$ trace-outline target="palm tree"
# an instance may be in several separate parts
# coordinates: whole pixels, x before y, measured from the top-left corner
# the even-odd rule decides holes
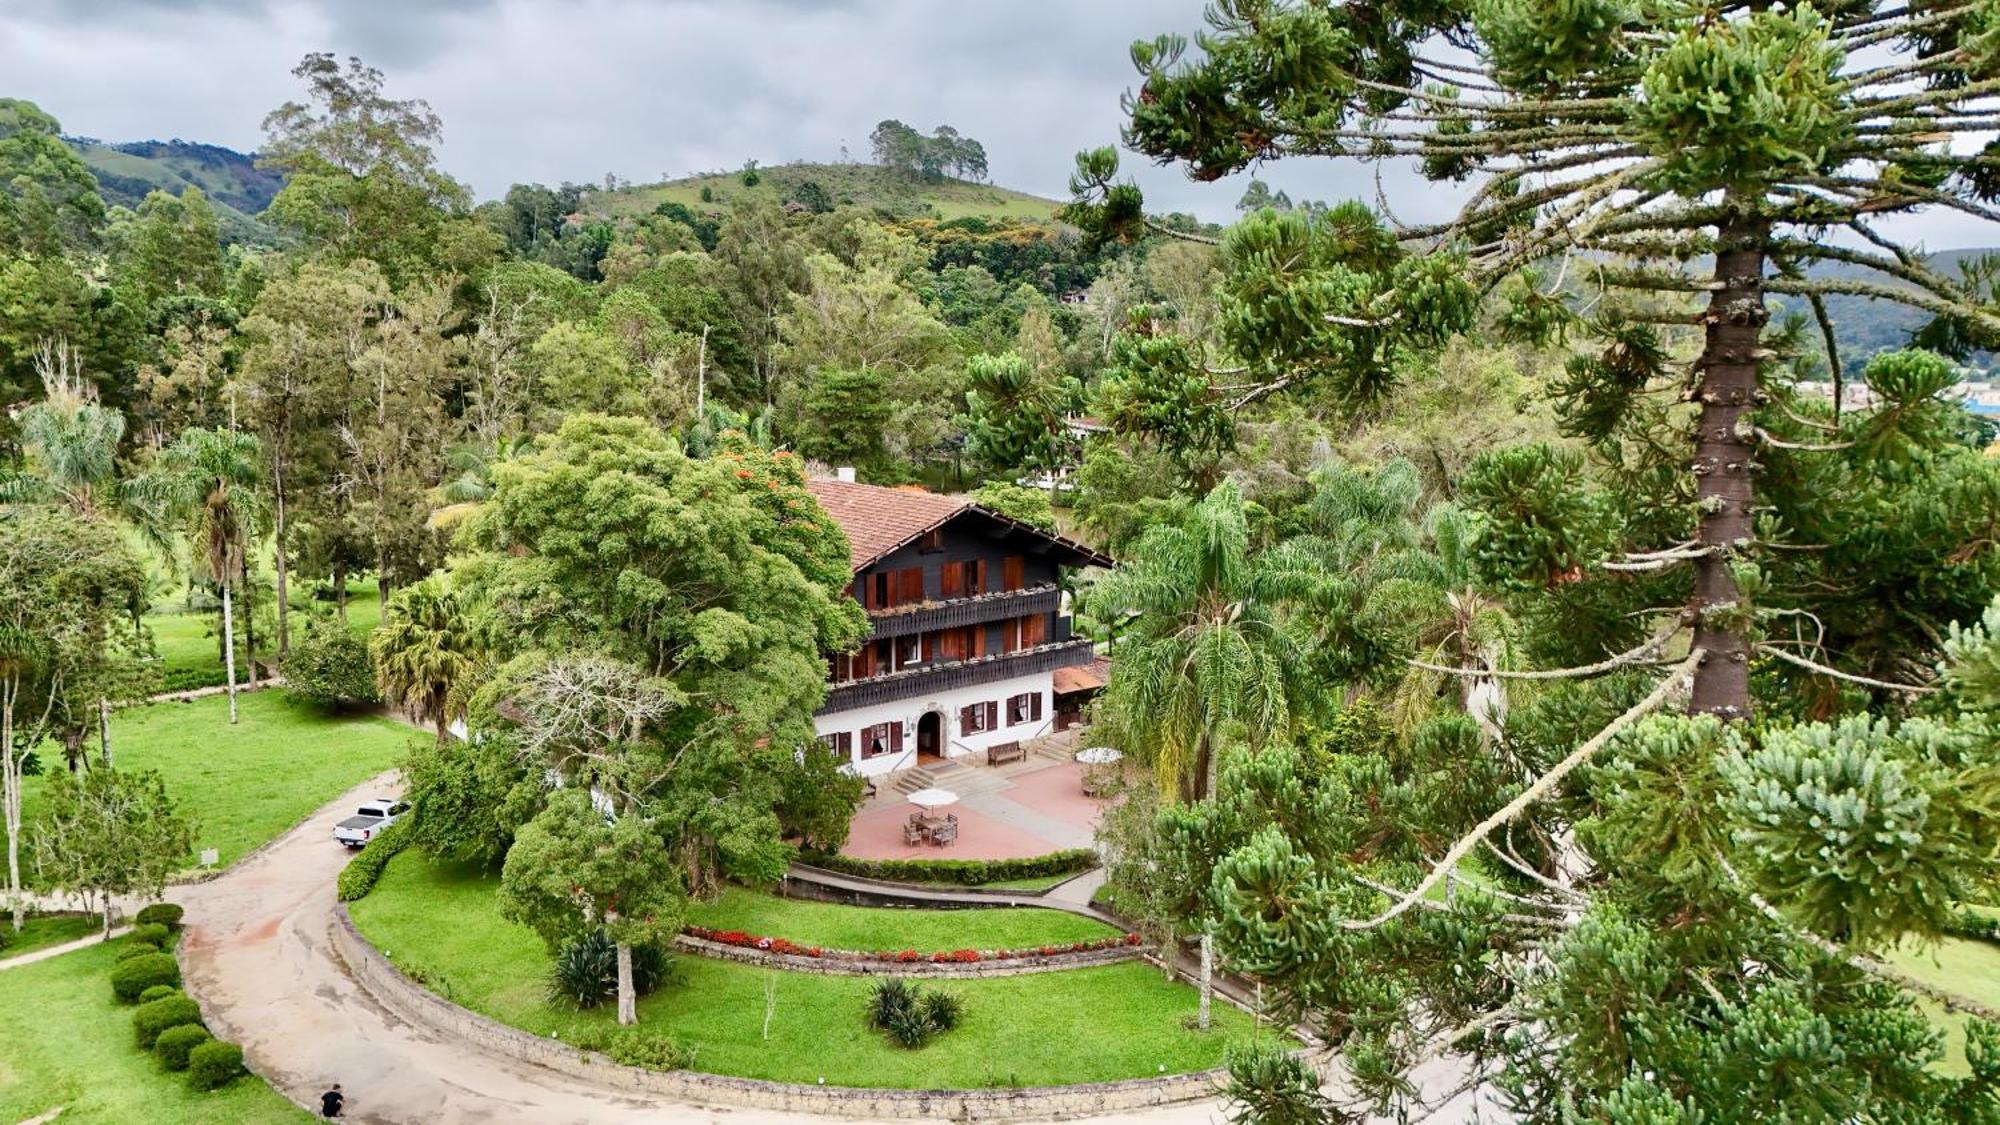
[[[384,698],[401,707],[415,720],[433,722],[439,746],[447,741],[450,723],[464,715],[466,695],[483,661],[485,646],[473,612],[463,597],[435,576],[396,592],[384,610],[382,622],[370,639],[370,649]]]
[[[1288,729],[1305,696],[1303,647],[1279,610],[1282,602],[1306,596],[1312,590],[1319,564],[1309,553],[1286,546],[1252,554],[1243,502],[1234,485],[1225,482],[1194,507],[1185,526],[1155,526],[1135,544],[1128,562],[1090,589],[1086,605],[1097,620],[1124,624],[1105,701],[1109,719],[1134,753],[1151,764],[1163,791],[1186,800],[1201,800],[1212,792],[1218,740],[1239,735],[1254,745]]]
[[[250,530],[259,511],[258,482],[258,441],[253,435],[225,430],[188,429],[160,454],[157,465],[171,514],[181,520],[189,541],[191,562],[220,587],[230,724],[238,721],[232,590],[242,576]]]

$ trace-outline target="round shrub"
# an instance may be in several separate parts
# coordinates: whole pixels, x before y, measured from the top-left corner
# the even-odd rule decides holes
[[[217,1040],[209,1040],[193,1047],[188,1056],[189,1081],[198,1089],[211,1090],[226,1085],[245,1072],[242,1050],[236,1045]]]
[[[125,942],[120,945],[114,957],[114,961],[121,963],[134,958],[152,955],[161,952],[158,948],[147,943],[141,942]]]
[[[165,1029],[154,1042],[154,1052],[166,1068],[171,1071],[185,1071],[189,1066],[191,1051],[212,1039],[210,1033],[199,1024],[183,1024]]]
[[[131,941],[150,945],[157,949],[164,949],[170,940],[169,927],[163,923],[150,922],[136,925],[129,936]]]
[[[163,902],[149,905],[141,909],[134,918],[138,925],[158,924],[173,928],[179,925],[184,913],[183,907],[175,903]]]
[[[120,1000],[129,1003],[135,1002],[145,990],[157,985],[180,985],[180,974],[177,962],[172,955],[153,950],[123,959],[111,970],[110,979],[113,990]]]
[[[201,1021],[200,1008],[193,998],[183,995],[175,995],[141,1004],[133,1014],[133,1026],[137,1043],[143,1049],[151,1049],[161,1033],[170,1028]]]
[[[160,999],[181,994],[181,990],[167,985],[156,985],[146,989],[138,998],[141,1005]]]

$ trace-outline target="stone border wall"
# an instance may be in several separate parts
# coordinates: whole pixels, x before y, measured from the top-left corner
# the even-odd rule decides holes
[[[448,1002],[411,981],[358,932],[344,903],[338,907],[332,935],[335,949],[361,986],[398,1015],[420,1026],[500,1056],[534,1064],[611,1088],[654,1094],[687,1102],[852,1118],[924,1120],[991,1120],[1063,1118],[1133,1111],[1203,1099],[1216,1094],[1223,1071],[1061,1086],[959,1090],[918,1090],[838,1087],[773,1082],[683,1071],[659,1072],[616,1064],[604,1056],[510,1027]]]
[[[681,934],[673,939],[676,947],[699,956],[767,968],[817,975],[876,976],[946,979],[961,979],[1014,976],[1108,965],[1140,957],[1141,947],[1125,945],[1081,952],[1065,952],[1044,956],[981,960],[976,962],[935,962],[926,957],[912,962],[865,960],[778,953],[753,947],[737,946]]]

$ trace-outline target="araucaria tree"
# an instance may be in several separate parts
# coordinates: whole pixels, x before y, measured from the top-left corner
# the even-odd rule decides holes
[[[1988,269],[1946,274],[1882,228],[1883,219],[1931,208],[2000,221],[2000,141],[1979,149],[2000,119],[2000,56],[1990,3],[1649,6],[1606,0],[1333,3],[1219,0],[1196,52],[1173,34],[1135,44],[1128,146],[1208,180],[1286,156],[1414,162],[1424,177],[1463,185],[1453,219],[1413,228],[1359,204],[1250,215],[1220,238],[1220,363],[1154,332],[1145,387],[1175,388],[1181,418],[1291,397],[1347,409],[1377,401],[1425,354],[1475,331],[1574,351],[1550,392],[1566,440],[1487,451],[1455,483],[1473,586],[1504,604],[1531,670],[1434,665],[1435,674],[1524,682],[1514,714],[1482,731],[1463,715],[1435,718],[1403,737],[1359,738],[1358,710],[1335,733],[1224,767],[1220,798],[1161,818],[1200,835],[1218,944],[1287,1014],[1309,1018],[1343,1047],[1346,1098],[1328,1101],[1268,1055],[1244,1055],[1234,1074],[1239,1101],[1290,1120],[1331,1120],[1407,1098],[1409,1067],[1449,1044],[1505,1063],[1490,1086],[1522,1120],[1697,1121],[1754,1113],[1775,1118],[1985,1120],[1995,1111],[1995,1029],[1971,1022],[1972,1078],[1947,1080],[1925,1069],[1941,1049],[1910,998],[1928,987],[1875,959],[1898,942],[1943,935],[1958,903],[1994,893],[1993,651],[2000,586],[2000,468],[1959,440],[1953,364],[1932,351],[1889,352],[1866,362],[1870,409],[1842,410],[1829,294],[1911,304],[1933,317],[1916,342],[1954,354],[2000,340]],[[1094,240],[1159,231],[1108,149],[1080,156],[1071,216]],[[1820,352],[1837,385],[1831,404],[1799,392]],[[1940,998],[1992,1018],[1974,997]],[[1688,715],[1656,715],[1686,695]]]
[[[1285,156],[1414,161],[1429,179],[1466,184],[1464,206],[1448,223],[1397,227],[1352,204],[1322,214],[1259,212],[1225,238],[1224,334],[1252,369],[1215,392],[1237,406],[1318,379],[1343,398],[1366,398],[1386,386],[1399,359],[1473,325],[1480,295],[1506,299],[1498,330],[1545,341],[1566,335],[1601,341],[1599,354],[1577,357],[1561,389],[1574,433],[1623,449],[1626,473],[1675,517],[1626,527],[1666,541],[1625,544],[1569,487],[1514,496],[1507,562],[1546,583],[1607,563],[1628,573],[1690,569],[1682,613],[1703,656],[1694,676],[1693,711],[1748,718],[1756,614],[1751,598],[1766,547],[1814,550],[1770,510],[1758,483],[1819,446],[1893,455],[1937,420],[1935,396],[1953,380],[1947,364],[1883,363],[1869,380],[1884,407],[1859,418],[1794,420],[1781,391],[1759,377],[1784,355],[1768,326],[1767,292],[1822,313],[1826,293],[1858,294],[1915,306],[1938,317],[1926,338],[1978,346],[2000,333],[1980,277],[1949,277],[1878,229],[1882,218],[1929,208],[2000,220],[2000,148],[1956,152],[1953,141],[1977,139],[2000,104],[2000,60],[1984,5],[1737,5],[1653,10],[1616,0],[1310,4],[1223,0],[1193,60],[1184,37],[1168,34],[1132,47],[1144,83],[1130,100],[1130,146],[1206,180]],[[1077,217],[1098,235],[1133,234],[1146,223],[1136,188],[1115,184],[1116,155],[1105,149],[1079,158]],[[1663,326],[1698,328],[1700,349],[1678,366]],[[1562,474],[1543,455],[1524,454],[1512,471],[1549,482]],[[1867,268],[1830,278],[1812,268],[1826,262]],[[1672,468],[1673,437],[1686,452]]]

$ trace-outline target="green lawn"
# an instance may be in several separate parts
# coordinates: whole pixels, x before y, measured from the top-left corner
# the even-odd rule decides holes
[[[118,944],[80,950],[0,973],[0,1071],[0,1122],[23,1121],[61,1108],[60,1122],[167,1125],[225,1122],[253,1125],[311,1120],[253,1075],[211,1094],[192,1091],[182,1076],[161,1070],[151,1055],[133,1045],[129,1008],[116,1003],[106,979]]]
[[[27,917],[20,933],[13,932],[10,914],[0,913],[0,959],[6,959],[99,933],[102,925],[101,916],[90,914],[50,914]]]
[[[161,703],[117,712],[111,724],[115,760],[121,768],[154,768],[162,773],[170,794],[199,819],[196,849],[216,848],[223,866],[279,834],[348,788],[395,765],[413,731],[393,721],[375,716],[330,717],[275,689],[239,696],[239,724],[227,723],[227,699],[219,695],[183,703]],[[29,777],[25,793],[24,818],[33,820],[41,779]],[[60,768],[60,757],[43,756],[49,768]]]
[[[1010,949],[1092,940],[1117,934],[1115,929],[1077,915],[1040,908],[1006,908],[967,910],[926,910],[856,907],[798,900],[732,887],[713,903],[696,905],[690,912],[689,923],[720,930],[738,930],[766,936],[783,937],[801,944],[862,951],[913,949],[926,952],[963,948]]]
[[[683,955],[675,961],[681,980],[640,1001],[640,1026],[693,1048],[695,1070],[785,1081],[919,1088],[1057,1084],[1184,1072],[1218,1066],[1225,1042],[1249,1030],[1249,1017],[1218,1003],[1218,1030],[1204,1034],[1184,1030],[1182,1020],[1196,1010],[1196,994],[1142,963],[945,984],[965,1002],[965,1024],[919,1051],[901,1050],[867,1027],[862,1016],[870,979],[786,973]],[[372,894],[350,907],[359,929],[394,961],[459,1004],[541,1035],[614,1020],[610,1007],[579,1014],[553,1008],[543,999],[548,953],[530,930],[499,918],[493,892],[497,879],[439,870],[419,853],[406,852],[391,864]],[[766,980],[775,981],[776,1006],[768,1042],[762,1038]],[[965,924],[984,912],[955,912],[950,917]]]
[[[2000,1009],[2000,946],[1973,939],[1944,938],[1935,949],[1923,951],[1912,948],[1897,950],[1887,960],[1929,984]],[[1922,1005],[1929,1016],[1946,1033],[1946,1058],[1941,1068],[1954,1075],[1969,1074],[1964,1052],[1966,1014],[1948,1012],[1932,1001],[1924,1000]]]
[[[168,605],[158,606],[144,618],[151,631],[159,657],[156,667],[158,691],[181,691],[225,684],[227,677],[219,651],[220,615],[213,611],[188,611],[176,600]],[[351,580],[347,621],[353,630],[364,635],[379,625],[381,610],[377,588],[372,581]],[[259,657],[268,663],[275,659],[275,625],[268,620],[260,626],[259,647]],[[247,682],[247,647],[243,642],[243,625],[239,616],[238,683]],[[293,622],[294,630],[302,629],[308,604],[302,593],[293,606],[299,611]],[[271,596],[267,590],[261,596],[268,601]]]

